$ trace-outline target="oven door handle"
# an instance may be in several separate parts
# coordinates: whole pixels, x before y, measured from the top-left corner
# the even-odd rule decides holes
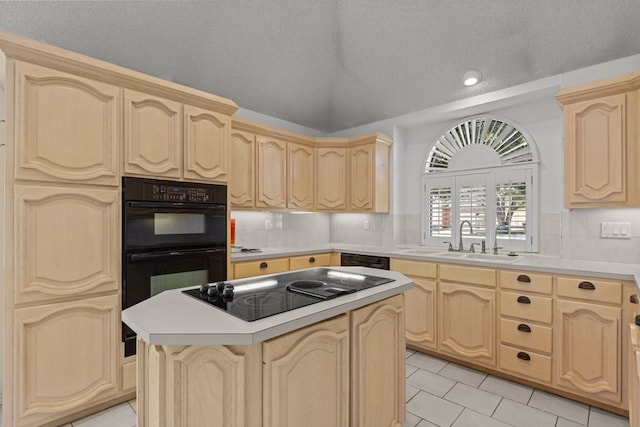
[[[168,202],[148,202],[128,201],[128,206],[132,208],[157,209],[187,209],[191,210],[195,209],[206,210],[224,210],[226,206],[222,204],[192,203]]]
[[[162,259],[193,255],[204,254],[223,253],[227,250],[223,248],[211,248],[209,249],[202,249],[180,250],[167,251],[148,253],[139,253],[127,255],[130,261],[145,261]]]

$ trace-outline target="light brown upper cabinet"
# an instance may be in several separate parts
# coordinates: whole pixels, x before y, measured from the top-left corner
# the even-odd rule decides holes
[[[262,208],[286,208],[287,167],[287,148],[285,142],[271,138],[258,136],[257,141],[257,183],[256,206]]]
[[[354,138],[312,138],[264,125],[244,119],[233,117],[232,121],[231,142],[231,157],[230,200],[233,208],[310,210],[338,212],[389,212],[389,156],[392,139],[381,134],[373,133]]]
[[[638,122],[640,118],[639,102],[640,72],[634,73],[562,89],[556,96],[564,112],[565,207],[572,208],[631,206],[640,206],[640,172],[637,167],[640,157],[640,137],[638,133]]]
[[[229,120],[228,116],[200,108],[132,90],[124,89],[125,111],[124,129],[125,139],[124,172],[128,175],[141,175],[177,179],[183,178],[188,180],[226,182],[228,178],[228,161]]]
[[[117,185],[119,181],[118,154],[120,135],[119,130],[121,102],[120,89],[115,86],[21,61],[15,61],[16,95],[16,130],[15,141],[6,141],[16,147],[16,178],[20,179]]]
[[[125,103],[125,131],[124,170],[125,174],[136,174],[180,179],[182,152],[182,107],[180,103],[127,89],[124,93]]]
[[[314,206],[315,159],[313,147],[296,143],[290,142],[287,144],[288,168],[287,191],[287,208],[296,209],[312,210]]]
[[[316,149],[317,168],[316,197],[316,209],[321,210],[338,211],[347,209],[347,182],[348,160],[348,148],[344,147],[320,147]]]
[[[230,141],[230,169],[229,192],[230,203],[234,207],[250,208],[255,206],[255,157],[256,153],[255,144],[255,135],[251,133],[232,129]]]

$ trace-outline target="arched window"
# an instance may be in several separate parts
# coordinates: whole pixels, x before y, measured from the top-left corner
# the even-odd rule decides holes
[[[446,131],[434,142],[425,162],[423,178],[424,197],[423,230],[423,244],[432,246],[450,241],[456,250],[461,240],[466,251],[471,243],[486,242],[487,251],[493,250],[494,246],[510,251],[537,251],[537,231],[538,225],[537,202],[537,187],[538,167],[537,154],[532,140],[521,129],[501,118],[481,116],[469,119],[457,124]]]

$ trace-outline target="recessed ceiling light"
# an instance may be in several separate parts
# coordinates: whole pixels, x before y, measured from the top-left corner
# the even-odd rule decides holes
[[[471,86],[477,84],[481,79],[481,74],[479,71],[475,70],[467,70],[463,75],[463,82],[465,86]]]

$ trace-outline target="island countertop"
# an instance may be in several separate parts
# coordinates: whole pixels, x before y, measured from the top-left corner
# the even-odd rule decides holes
[[[150,345],[249,345],[261,342],[395,295],[410,289],[414,282],[397,272],[361,267],[330,267],[335,270],[378,276],[393,279],[393,282],[377,286],[254,321],[247,322],[233,316],[224,311],[182,293],[186,288],[165,291],[123,311],[122,320],[142,339]],[[278,275],[268,275],[263,278],[274,277]]]

